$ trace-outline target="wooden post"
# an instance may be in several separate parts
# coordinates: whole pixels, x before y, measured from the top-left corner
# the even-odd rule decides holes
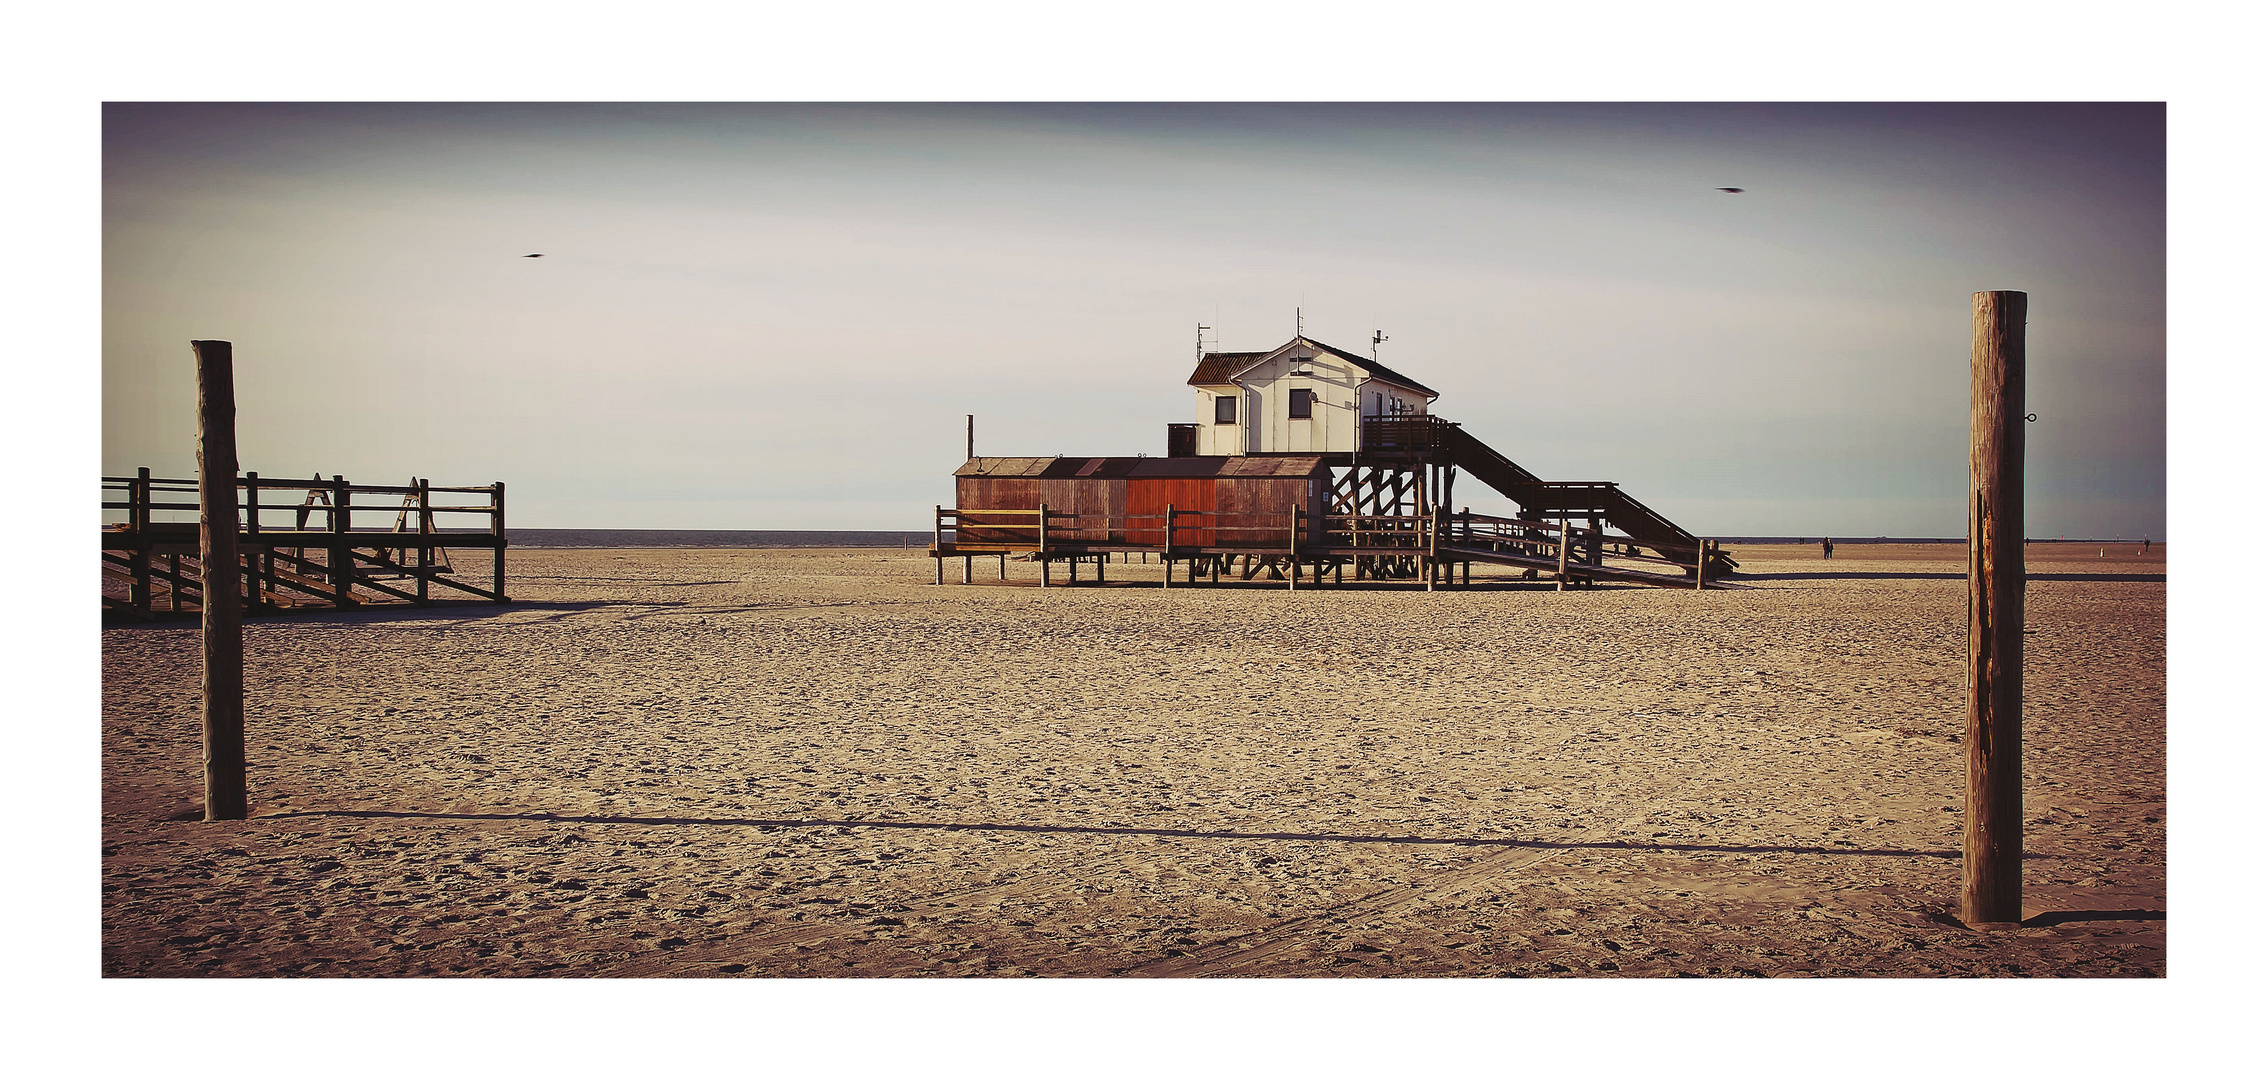
[[[966,456],[968,460],[974,460],[974,419],[973,414],[967,414],[967,431]]]
[[[1165,508],[1163,543],[1161,561],[1164,567],[1163,581],[1161,587],[1170,589],[1172,568],[1172,549],[1175,506],[1170,503]]]
[[[1697,538],[1696,592],[1705,589],[1706,566],[1709,554],[1709,541]]]
[[[201,340],[191,342],[197,361],[199,424],[199,534],[203,597],[201,601],[204,799],[206,821],[243,820],[248,816],[243,718],[243,642],[238,588],[235,410],[233,398],[232,342]]]
[[[506,568],[505,484],[500,481],[493,483],[493,501],[492,532],[494,540],[492,585],[497,603],[508,603],[505,578]]]
[[[420,538],[418,558],[418,580],[416,589],[418,601],[421,605],[429,602],[428,594],[433,552],[430,535],[434,532],[430,501],[430,479],[421,478],[416,481],[419,521],[418,531]]]
[[[348,536],[351,525],[351,509],[348,485],[340,475],[334,473],[330,487],[332,505],[329,515],[331,539],[327,556],[329,576],[338,608],[344,609],[356,605],[351,591],[352,571],[352,557]]]
[[[2023,598],[2025,589],[2023,490],[2026,292],[1996,291],[1973,294],[1972,385],[1969,521],[1969,686],[1966,721],[1967,768],[1961,909],[1967,923],[2014,923],[2022,919],[2023,806],[2021,744]]]
[[[249,471],[244,473],[245,494],[243,520],[243,528],[254,548],[243,560],[242,576],[245,584],[244,594],[253,610],[265,609],[260,570],[260,506],[258,473]]]
[[[963,565],[962,584],[968,585],[973,583],[973,555],[963,554]]]
[[[136,542],[132,557],[131,603],[146,614],[154,614],[150,566],[150,469],[142,466],[129,487],[129,526]]]
[[[1037,541],[1042,569],[1041,586],[1044,590],[1050,585],[1051,563],[1047,557],[1048,526],[1047,504],[1041,503],[1039,507]]]
[[[1569,519],[1563,514],[1560,524],[1560,532],[1558,548],[1558,570],[1555,591],[1564,591],[1566,587],[1569,561]]]
[[[942,523],[943,517],[941,504],[933,504],[933,561],[935,565],[935,584],[942,587],[943,581]]]
[[[1290,591],[1296,591],[1299,574],[1298,549],[1299,511],[1295,504],[1288,512],[1289,517],[1288,544],[1288,571],[1287,578]]]

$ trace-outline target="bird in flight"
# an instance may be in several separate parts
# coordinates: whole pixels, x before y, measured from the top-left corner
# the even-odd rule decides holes
[[[1738,187],[1720,187],[1715,189],[1723,193],[1736,194],[1743,193],[1746,189]]]
[[[545,256],[541,253],[534,253],[532,254],[528,254],[521,256],[524,258],[541,258]]]

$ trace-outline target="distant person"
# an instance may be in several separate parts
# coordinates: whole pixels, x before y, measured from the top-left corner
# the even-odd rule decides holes
[[[2144,553],[2147,554],[2151,548],[2151,540],[2146,536],[2144,539]]]
[[[1822,542],[1823,558],[1832,559],[1834,551],[1834,546],[1830,538],[1823,538]]]

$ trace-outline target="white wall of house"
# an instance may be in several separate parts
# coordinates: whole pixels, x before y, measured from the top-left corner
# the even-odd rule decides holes
[[[1373,379],[1362,367],[1334,355],[1300,343],[1258,363],[1237,377],[1235,384],[1196,387],[1199,455],[1348,452],[1354,450],[1359,416],[1425,414],[1427,396],[1405,387]],[[1308,419],[1291,417],[1293,390],[1312,390],[1314,397]],[[1238,402],[1235,423],[1216,423],[1216,397],[1233,396]]]

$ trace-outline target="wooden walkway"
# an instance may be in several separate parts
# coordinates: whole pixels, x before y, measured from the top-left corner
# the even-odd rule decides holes
[[[972,582],[974,557],[1030,556],[1042,563],[1041,587],[1051,585],[1052,563],[1067,562],[1073,584],[1083,563],[1093,563],[1096,581],[1103,581],[1110,555],[1153,554],[1168,566],[1164,585],[1171,587],[1177,563],[1189,581],[1250,580],[1262,575],[1293,588],[1347,580],[1400,581],[1430,589],[1470,579],[1474,562],[1522,568],[1563,587],[1605,581],[1683,589],[1711,587],[1713,578],[1696,579],[1696,568],[1706,550],[1713,575],[1722,561],[1713,544],[1697,538],[1682,549],[1563,521],[1444,512],[1428,515],[1305,514],[1291,508],[1277,516],[1177,510],[1169,506],[1164,513],[1105,518],[1050,510],[978,510],[937,507],[930,554],[936,562],[936,583],[945,584],[945,559],[963,558],[962,583]],[[1645,553],[1666,546],[1670,555]]]
[[[248,613],[347,609],[390,604],[423,606],[453,596],[506,604],[504,484],[445,488],[420,479],[404,486],[351,484],[342,477],[282,482],[247,472],[239,481],[238,545],[244,610]],[[103,477],[105,523],[101,535],[104,608],[143,619],[199,610],[201,598],[197,481],[154,478],[144,468],[134,477]],[[468,580],[450,553],[489,551],[488,565]],[[441,529],[438,520],[482,519],[477,527]]]

